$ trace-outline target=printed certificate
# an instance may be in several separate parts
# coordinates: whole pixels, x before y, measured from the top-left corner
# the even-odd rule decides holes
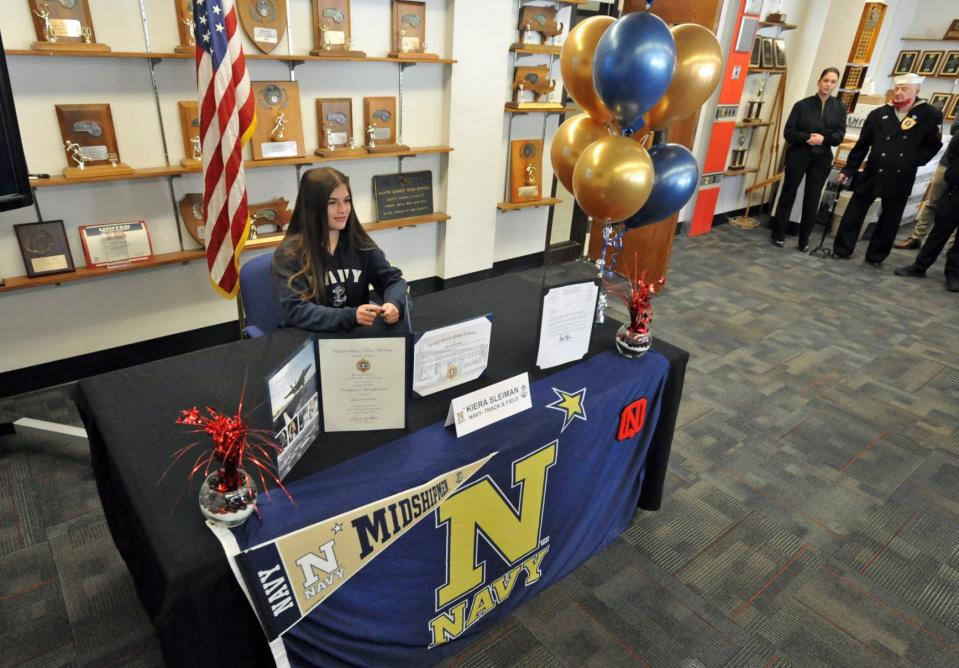
[[[406,337],[388,338],[340,339],[318,339],[322,401],[325,431],[360,431],[405,428]]]
[[[426,332],[419,338],[414,347],[413,390],[423,397],[427,395],[474,380],[485,371],[488,361],[492,324],[490,315],[476,318]]]

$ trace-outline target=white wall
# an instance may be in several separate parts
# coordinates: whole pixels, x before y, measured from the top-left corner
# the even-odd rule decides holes
[[[496,203],[503,200],[507,149],[505,104],[514,60],[507,47],[516,39],[517,0],[427,0],[427,41],[430,51],[458,60],[454,65],[420,64],[404,69],[403,142],[411,146],[448,144],[456,149],[449,155],[427,155],[404,159],[403,170],[433,170],[435,207],[452,215],[450,222],[377,232],[375,239],[410,280],[434,276],[448,278],[488,268],[496,261],[540,251],[545,245],[547,208],[497,215]],[[0,294],[0,372],[234,320],[236,304],[219,298],[209,285],[203,262]],[[54,103],[107,102],[111,104],[122,160],[134,168],[165,165],[148,63],[141,59],[80,58],[13,56],[7,59],[30,172],[60,173],[65,165]],[[85,264],[76,228],[84,224],[144,218],[148,223],[156,254],[180,250],[168,180],[154,179],[39,189],[37,198],[44,220],[64,219],[76,266]],[[353,99],[354,131],[359,138],[364,95],[397,95],[399,66],[391,63],[308,63],[294,69],[300,90],[307,150],[317,147],[314,98],[347,96]],[[177,165],[183,156],[176,102],[196,98],[192,60],[170,60],[157,65],[158,88],[170,162]],[[89,0],[97,38],[115,51],[145,51],[147,47],[137,1]],[[389,51],[389,3],[384,0],[351,0],[353,43],[373,57]],[[398,159],[386,158],[336,163],[351,179],[360,220],[373,219],[372,175],[398,171]],[[293,166],[247,170],[247,181],[251,203],[283,196],[294,202],[298,175]],[[12,224],[37,220],[33,208],[0,214],[0,277],[22,276],[25,272]],[[178,42],[174,5],[170,0],[145,0],[152,51],[169,52]],[[3,35],[6,49],[28,49],[35,37],[26,2],[4,2]],[[288,0],[292,32],[275,53],[305,53],[312,49],[311,0]],[[289,79],[289,68],[282,62],[248,60],[252,80]],[[542,115],[528,115],[514,120],[513,137],[542,136]],[[199,174],[173,179],[174,198],[202,190]],[[548,157],[544,162],[543,183],[552,181]],[[198,247],[183,230],[186,249]],[[550,119],[547,133],[555,131],[556,116]],[[246,52],[258,52],[247,42]]]
[[[786,32],[788,74],[786,78],[784,120],[795,101],[814,93],[820,72],[829,66],[844,70],[866,0],[787,0],[781,4],[789,22],[798,24],[797,30]],[[879,95],[892,86],[891,72],[901,49],[953,49],[955,45],[940,41],[950,21],[959,16],[956,0],[886,0],[887,9],[867,74],[875,83],[875,92]],[[716,212],[736,210],[745,206],[744,187],[752,183],[753,177],[749,175],[724,179]],[[926,98],[933,92],[959,92],[959,80],[927,78],[921,93]],[[771,95],[773,88],[768,87],[764,114],[771,110]],[[765,0],[763,16],[772,8],[778,8],[779,3]],[[903,41],[903,37],[929,37],[935,41]],[[755,131],[755,140],[761,140],[761,131]],[[752,151],[751,160],[755,162],[758,151]]]

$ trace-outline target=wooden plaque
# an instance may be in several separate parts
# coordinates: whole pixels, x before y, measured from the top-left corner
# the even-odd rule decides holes
[[[940,63],[944,55],[944,51],[940,50],[931,50],[922,52],[916,72],[921,76],[934,76],[939,69]]]
[[[848,61],[849,64],[860,64],[869,65],[879,34],[887,7],[883,2],[866,2],[863,8],[860,21],[854,38]]]
[[[557,9],[553,7],[528,5],[521,8],[519,19],[518,28],[521,32],[528,29],[542,34],[544,38],[549,37],[553,37],[562,34],[564,28],[563,24],[556,21]]]
[[[179,211],[185,227],[192,238],[205,247],[203,197],[202,193],[188,193],[179,201],[178,205]]]
[[[317,98],[316,103],[316,113],[320,148],[316,150],[315,154],[327,157],[347,157],[365,154],[367,150],[357,146],[353,135],[352,98]]]
[[[286,8],[286,0],[236,0],[235,7],[244,31],[259,49],[265,53],[271,53],[279,44],[285,33],[287,21]]]
[[[389,57],[432,59],[439,57],[426,51],[425,30],[426,2],[411,0],[392,0],[392,48]]]
[[[256,105],[257,123],[252,140],[252,151],[254,159],[259,160],[305,156],[305,150],[298,83],[289,81],[259,81],[251,83]]]
[[[939,70],[936,76],[943,77],[959,77],[959,51],[954,50],[946,53]]]
[[[351,36],[350,7],[349,0],[312,0],[313,20],[313,32],[315,49],[310,52],[313,56],[332,57],[343,57],[358,58],[366,56],[365,52],[353,49]]]
[[[945,40],[954,40],[959,39],[959,19],[953,19],[943,38]]]
[[[202,162],[202,151],[200,143],[200,124],[197,101],[179,101],[178,106],[184,154],[181,165],[185,167],[195,168],[200,166]]]
[[[929,98],[928,104],[939,111],[944,115],[952,96],[948,93],[932,93]]]
[[[782,70],[786,70],[786,59],[785,40],[782,38],[773,38],[774,58],[774,63],[775,69]]]
[[[396,97],[364,97],[364,129],[366,140],[366,150],[371,153],[409,150],[406,146],[398,144],[397,132]]]
[[[107,45],[97,43],[87,0],[28,0],[28,4],[34,24],[37,40],[30,47],[35,50],[55,51],[61,50],[111,51]]]
[[[251,220],[250,238],[260,238],[283,235],[291,219],[293,211],[289,207],[289,202],[282,196],[269,201],[249,205],[248,209]],[[199,193],[188,193],[180,201],[178,205],[183,222],[190,236],[200,244],[205,246],[205,237],[203,203],[203,195]]]
[[[543,139],[520,139],[510,141],[510,202],[517,203],[542,199],[542,169]]]
[[[282,196],[269,201],[249,205],[249,212],[251,223],[249,239],[276,237],[282,237],[292,217],[293,211],[289,207],[289,202]]]
[[[132,174],[133,170],[121,162],[119,153],[111,110],[109,104],[73,104],[69,105],[55,105],[68,166],[64,171],[64,177],[71,178],[106,175],[125,175]]]
[[[174,50],[178,53],[189,53],[191,54],[195,52],[195,41],[193,5],[193,0],[174,0],[176,12],[178,31],[180,43]]]
[[[14,228],[19,244],[21,254],[28,277],[76,271],[62,220],[20,224],[15,224]]]
[[[513,90],[517,89],[522,82],[525,90],[530,90],[538,97],[549,95],[555,89],[556,81],[550,78],[550,71],[548,66],[544,65],[542,66],[518,66],[514,70]]]
[[[432,173],[428,170],[395,174],[373,176],[373,189],[377,221],[393,220],[432,214],[434,210],[433,204]]]
[[[774,51],[773,38],[769,37],[763,37],[761,43],[761,69],[775,69]]]
[[[957,94],[952,96],[951,100],[944,111],[944,120],[949,121],[954,121],[959,113],[959,94]]]
[[[844,71],[843,77],[839,87],[842,90],[860,90],[865,79],[865,75],[868,68],[865,66],[847,65]]]
[[[914,71],[920,54],[920,50],[904,50],[899,53],[892,75],[906,74]]]

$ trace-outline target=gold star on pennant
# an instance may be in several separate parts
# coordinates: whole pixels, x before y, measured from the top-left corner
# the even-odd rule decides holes
[[[564,413],[564,422],[560,432],[565,430],[574,419],[579,419],[587,421],[584,403],[586,391],[585,387],[571,393],[555,388],[551,388],[559,400],[545,406],[548,408],[560,411]]]

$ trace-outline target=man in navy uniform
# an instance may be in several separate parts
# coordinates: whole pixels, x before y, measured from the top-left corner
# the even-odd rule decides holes
[[[866,262],[878,268],[891,251],[902,215],[913,186],[917,169],[931,160],[941,148],[942,113],[917,97],[923,78],[911,73],[894,78],[895,87],[891,102],[872,111],[867,117],[858,141],[848,156],[847,163],[839,175],[840,185],[853,179],[853,194],[842,218],[834,243],[833,257],[846,260],[851,257],[860,233],[867,210],[877,196],[881,199],[881,213],[866,252]],[[857,171],[868,153],[868,160],[861,174]]]

